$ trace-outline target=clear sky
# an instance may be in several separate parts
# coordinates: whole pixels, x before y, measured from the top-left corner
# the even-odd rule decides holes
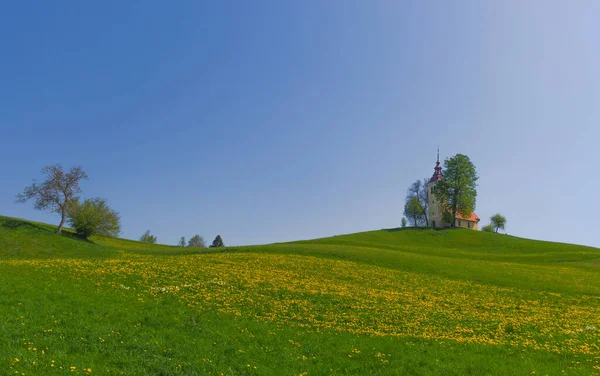
[[[484,224],[495,211],[506,215],[509,235],[599,246],[600,139],[600,2],[596,1],[278,1],[194,1],[10,2],[0,12],[0,177],[0,214],[58,224],[58,217],[33,210],[32,204],[14,204],[14,198],[47,164],[83,165],[91,179],[82,185],[85,197],[103,196],[122,215],[123,237],[136,239],[149,228],[161,243],[175,244],[182,235],[202,234],[209,243],[219,233],[229,245],[266,243],[310,238],[400,226],[405,192],[412,180],[432,176],[438,144],[444,159],[460,152],[473,159],[480,176],[476,211]]]

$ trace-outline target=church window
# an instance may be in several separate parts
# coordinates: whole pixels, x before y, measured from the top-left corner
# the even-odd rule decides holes
[[[471,226],[471,224],[469,221],[468,223],[468,227],[470,230]]]
[[[459,219],[458,224],[458,226],[461,227],[461,222]]]

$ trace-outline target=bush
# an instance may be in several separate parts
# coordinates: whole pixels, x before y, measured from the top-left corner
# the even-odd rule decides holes
[[[87,199],[81,203],[78,200],[74,200],[69,207],[68,214],[68,219],[69,223],[76,233],[88,239],[91,235],[117,236],[120,232],[121,228],[120,223],[120,218],[118,214],[108,206],[106,200],[101,198],[95,198],[91,199]]]
[[[140,238],[140,242],[155,244],[157,241],[157,237],[153,235],[151,235],[150,230],[147,230]]]
[[[491,224],[487,224],[489,225],[486,225],[482,227],[482,231],[487,232],[491,232],[491,233],[495,232],[494,228]]]

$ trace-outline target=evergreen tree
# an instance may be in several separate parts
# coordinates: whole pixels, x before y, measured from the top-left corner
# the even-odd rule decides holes
[[[211,248],[224,247],[224,244],[222,239],[220,235],[217,235],[216,237],[210,246]]]

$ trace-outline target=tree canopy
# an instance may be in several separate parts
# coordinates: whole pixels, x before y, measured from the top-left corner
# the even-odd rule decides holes
[[[424,222],[425,227],[429,225],[428,215],[429,205],[429,200],[428,179],[424,179],[423,181],[417,180],[411,184],[408,190],[406,195],[405,204],[407,204],[411,199],[415,198],[419,201],[421,210],[419,225]]]
[[[408,220],[411,225],[417,227],[424,223],[425,217],[423,212],[423,208],[418,198],[417,197],[413,197],[408,199],[405,205],[404,214]]]
[[[197,248],[204,248],[206,247],[204,239],[199,235],[197,234],[190,238],[187,245],[188,247]]]
[[[445,160],[444,178],[436,183],[435,194],[442,204],[444,211],[449,212],[452,216],[452,225],[455,226],[457,213],[465,217],[469,217],[474,210],[476,205],[477,189],[476,191],[478,177],[476,168],[467,155],[458,154],[453,157]]]
[[[115,237],[119,235],[121,229],[120,220],[120,215],[109,207],[106,200],[102,198],[94,198],[88,199],[80,203],[78,199],[74,199],[69,206],[67,215],[69,223],[74,230],[80,235],[87,238],[93,235],[98,235],[111,236]]]
[[[497,213],[490,218],[490,225],[494,228],[496,233],[497,233],[499,229],[504,230],[505,230],[505,225],[507,221],[505,217],[499,213]]]
[[[68,172],[64,171],[62,165],[57,164],[50,166],[45,166],[42,170],[42,174],[45,175],[45,180],[39,184],[35,181],[31,185],[26,187],[23,192],[17,195],[17,202],[23,203],[34,198],[34,208],[37,210],[44,210],[56,213],[61,216],[61,221],[55,233],[60,234],[64,226],[66,220],[69,207],[81,192],[79,185],[80,181],[89,178],[81,166],[72,167]]]

